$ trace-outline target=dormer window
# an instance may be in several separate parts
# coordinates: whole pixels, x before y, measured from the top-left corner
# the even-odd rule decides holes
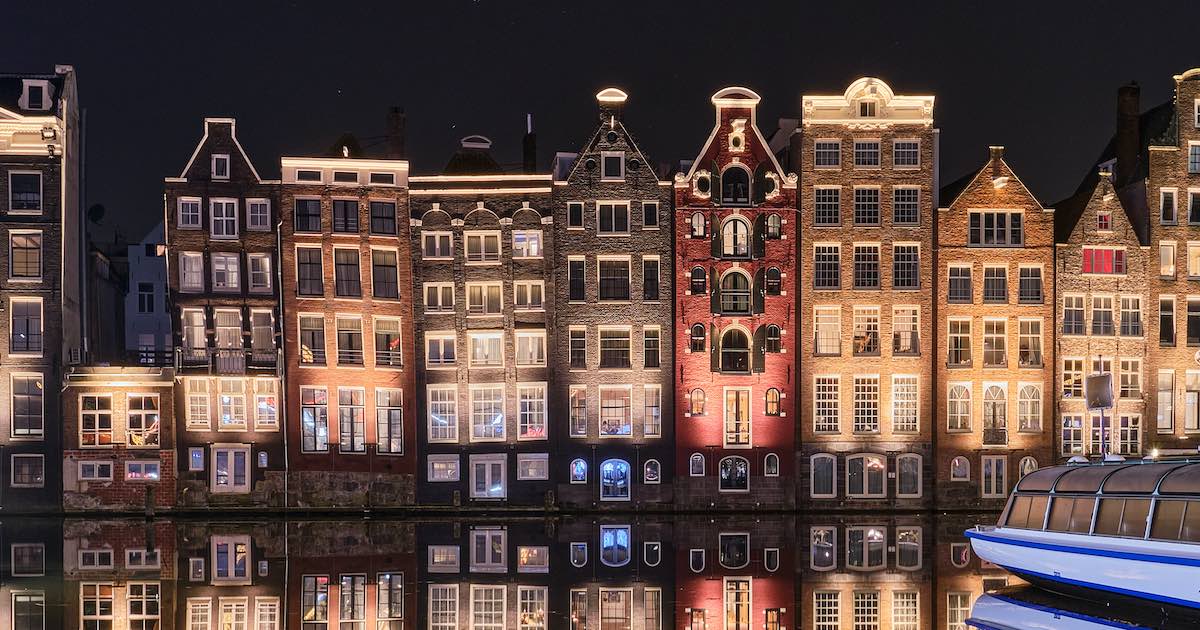
[[[212,179],[226,180],[229,179],[229,155],[225,154],[212,154],[211,173]]]
[[[19,104],[21,105],[23,109],[35,111],[43,111],[49,109],[50,105],[48,94],[49,83],[44,80],[28,79],[23,81],[23,93]]]
[[[737,166],[731,166],[721,175],[721,200],[723,205],[748,205],[750,200],[750,179],[749,172]]]
[[[621,152],[602,152],[602,180],[620,180],[624,179],[624,154]]]
[[[1096,229],[1099,231],[1111,231],[1112,227],[1111,220],[1111,211],[1098,211],[1096,217]]]
[[[876,117],[876,102],[872,101],[859,101],[859,117]]]

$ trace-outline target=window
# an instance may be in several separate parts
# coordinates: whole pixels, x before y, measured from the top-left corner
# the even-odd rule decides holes
[[[110,548],[87,548],[79,550],[79,567],[84,570],[105,569],[109,569],[113,568],[113,550]]]
[[[630,499],[631,489],[631,474],[629,465],[626,461],[617,459],[605,460],[601,465],[599,478],[600,486],[600,500],[605,501],[626,501]]]
[[[840,246],[835,244],[815,245],[814,250],[814,289],[840,289]]]
[[[127,408],[128,412],[126,444],[131,447],[159,446],[159,399],[157,395],[129,395],[127,399]]]
[[[470,495],[472,499],[503,499],[507,497],[506,482],[506,454],[491,454],[489,455],[470,455]],[[493,554],[500,554],[502,563],[503,545],[497,550],[493,550]],[[474,550],[472,556],[472,570],[478,570],[474,568],[476,555]]]
[[[1114,274],[1121,275],[1125,273],[1125,249],[1091,247],[1082,247],[1082,263],[1081,272],[1087,274],[1104,274],[1109,275]],[[1191,265],[1189,261],[1189,275],[1192,275]],[[1189,250],[1189,259],[1193,258]]]
[[[730,329],[721,334],[720,345],[720,372],[750,372],[750,343],[749,336],[743,331],[739,329]]]
[[[200,292],[204,290],[203,281],[204,276],[203,269],[203,258],[202,254],[195,252],[182,252],[180,255],[180,264],[179,279],[181,292]]]
[[[324,365],[326,360],[324,318],[320,315],[300,315],[299,320],[300,344],[300,353],[299,360],[301,364],[318,365]]]
[[[342,249],[334,248],[335,277],[335,295],[339,297],[360,297],[362,293],[361,288],[361,277],[359,269],[359,251],[355,249]]]
[[[1067,295],[1063,299],[1063,335],[1080,335],[1084,333],[1084,309],[1083,305],[1084,297]]]
[[[782,235],[782,220],[779,214],[772,213],[768,215],[766,221],[765,238],[770,239],[780,239]]]
[[[436,312],[453,312],[454,308],[454,287],[453,283],[424,283],[425,308],[425,312],[429,313]]]
[[[545,630],[548,605],[548,588],[544,586],[540,587],[518,585],[518,630]]]
[[[86,630],[110,630],[114,623],[114,586],[110,583],[85,583],[80,584],[81,607],[80,611],[81,627]]]
[[[874,570],[882,568],[885,564],[886,538],[885,528],[873,527],[847,527],[846,563],[849,568],[857,570]],[[856,593],[856,620],[858,617],[858,596],[863,593]]]
[[[920,353],[918,320],[919,316],[918,306],[895,306],[893,310],[892,322],[893,326],[893,355],[916,355]]]
[[[10,231],[10,278],[17,279],[36,279],[41,277],[42,271],[42,232]],[[149,310],[139,310],[139,312],[153,312],[153,294],[150,295]],[[139,308],[144,304],[139,293],[139,295]]]
[[[515,230],[512,234],[512,258],[539,258],[543,255],[542,242],[542,232],[539,230]]]
[[[815,187],[814,192],[814,226],[835,226],[840,224],[840,187]]]
[[[1187,301],[1186,340],[1188,346],[1200,345],[1200,299],[1190,298]]]
[[[387,318],[379,318],[374,321],[375,361],[376,367],[402,367],[403,359],[403,352],[401,340],[401,323],[399,319]]]
[[[1120,365],[1119,397],[1124,398],[1140,398],[1142,390],[1141,385],[1141,359],[1135,358],[1121,358]]]
[[[853,316],[853,340],[854,344],[853,351],[856,356],[877,356],[880,352],[880,308],[873,306],[855,306]]]
[[[1019,431],[1041,432],[1042,401],[1041,396],[1041,388],[1037,385],[1030,384],[1021,386],[1018,395],[1018,411]]]
[[[724,567],[730,569],[739,569],[747,566],[750,560],[749,556],[750,546],[749,534],[729,534],[721,533],[719,537],[719,563]]]
[[[1191,174],[1200,173],[1200,145],[1189,143],[1188,162],[1188,173]]]
[[[705,472],[705,460],[703,455],[699,453],[694,453],[690,456],[689,463],[689,476],[704,476]]]
[[[1160,345],[1165,346],[1175,346],[1175,319],[1174,312],[1175,304],[1174,297],[1168,296],[1160,297],[1159,321]]]
[[[1023,214],[1018,212],[987,211],[989,212],[969,212],[969,245],[974,246],[997,247],[1018,247],[1023,245]]]
[[[429,588],[429,630],[455,630],[459,628],[458,617],[458,584],[431,584]]]
[[[601,151],[602,179],[624,179],[625,175],[624,170],[624,154],[619,151]]]
[[[339,627],[343,630],[361,630],[365,629],[366,609],[366,575],[342,575],[340,579],[339,598]]]
[[[379,234],[392,235],[397,234],[396,205],[394,202],[386,201],[369,201],[370,221],[370,229],[372,234]]]
[[[771,267],[766,270],[765,275],[766,284],[765,291],[766,295],[782,295],[782,274],[778,267]]]
[[[833,527],[811,527],[810,532],[810,568],[819,571],[826,571],[835,568],[836,562],[836,533]],[[831,630],[838,630],[837,625]]]
[[[547,480],[549,477],[548,458],[548,454],[544,453],[517,454],[517,480]]]
[[[84,395],[81,400],[80,423],[80,446],[111,446],[113,442],[113,427],[112,396],[105,394],[98,395]]]
[[[365,452],[365,391],[361,388],[338,387],[339,446],[339,451],[345,453],[356,453]]]
[[[648,566],[657,566],[661,563],[663,549],[662,548],[662,543],[657,541],[648,541],[643,543],[643,562]],[[647,595],[651,595],[648,591]]]
[[[659,368],[661,365],[660,329],[656,328],[645,327],[643,330],[643,366],[647,369]]]
[[[854,380],[854,419],[853,430],[857,433],[875,433],[879,431],[879,405],[880,395],[878,375],[860,376],[855,375]]]
[[[210,204],[210,232],[213,239],[236,239],[238,235],[238,221],[237,200],[227,199],[211,199]]]
[[[601,525],[600,530],[600,547],[601,551],[600,558],[603,564],[614,567],[626,565],[630,561],[631,553],[631,535],[629,526],[611,526]]]
[[[302,452],[327,452],[328,445],[327,389],[323,388],[301,387],[301,405],[300,414],[302,433]]]
[[[947,625],[947,630],[967,630],[966,621],[970,614],[970,593],[962,592],[952,592],[947,594],[947,611],[946,615]]]
[[[915,245],[898,245],[893,246],[893,287],[897,289],[918,289],[920,284],[919,263],[919,247]]]
[[[990,367],[1007,366],[1007,320],[984,319],[984,367]]]
[[[840,591],[814,591],[814,630],[839,630],[841,626],[840,607]]]
[[[919,428],[919,398],[918,377],[914,375],[892,375],[892,411],[893,431],[899,433],[916,433]]]
[[[500,315],[502,311],[502,283],[497,282],[493,283],[466,283],[467,305],[467,315],[484,316],[493,316]]]
[[[244,581],[249,579],[248,567],[251,563],[250,552],[250,536],[214,536],[211,540],[213,572],[213,581]]]
[[[886,476],[886,462],[883,456],[872,454],[860,454],[847,457],[847,482],[846,491],[849,498],[878,498],[886,496],[886,490],[884,481]]]
[[[356,317],[336,317],[338,365],[363,365],[363,359],[362,320]]]
[[[957,456],[952,459],[950,466],[950,477],[951,481],[969,481],[970,477],[970,464],[966,457],[961,456]]]
[[[881,162],[880,159],[880,142],[877,140],[855,140],[853,145],[854,161],[854,167],[879,167]]]
[[[922,457],[918,454],[902,454],[897,457],[897,470],[896,493],[898,497],[920,497],[922,493]],[[919,565],[919,553],[917,562]]]
[[[471,388],[470,393],[471,409],[472,441],[486,441],[503,440],[505,436],[504,392],[502,386],[480,386]]]
[[[698,388],[691,390],[688,395],[689,403],[689,411],[690,415],[704,415],[705,411],[705,402],[706,396],[704,390]]]
[[[570,464],[569,474],[570,476],[570,483],[575,484],[587,483],[587,463],[582,459],[574,459]]]
[[[751,281],[748,275],[738,270],[729,270],[720,280],[720,302],[721,312],[727,314],[749,314],[751,310]]]
[[[630,386],[601,386],[599,392],[600,400],[599,433],[600,437],[628,437],[632,435],[632,418],[631,399],[632,395]]]
[[[466,242],[466,259],[468,263],[498,263],[500,258],[500,232],[494,232],[472,233],[467,231],[464,235]]]
[[[529,331],[519,330],[515,332],[516,344],[516,365],[521,366],[544,366],[546,362],[546,338],[545,331]]]
[[[569,360],[571,369],[586,369],[587,365],[587,334],[585,329],[572,328],[569,332]]]
[[[429,441],[436,443],[452,443],[458,441],[457,407],[457,391],[452,387],[430,387],[429,392],[428,418],[429,424]]]
[[[880,288],[879,253],[879,245],[854,245],[854,289],[876,289]]]
[[[919,167],[920,163],[919,148],[919,140],[895,140],[893,146],[893,155],[894,167],[898,168],[909,167]]]
[[[750,172],[740,165],[730,165],[721,175],[721,205],[748,205],[750,201]]]
[[[597,202],[598,222],[598,233],[604,235],[628,234],[629,230],[629,202]]]
[[[1170,433],[1174,431],[1174,372],[1169,370],[1160,370],[1157,377],[1157,432],[1162,433]]]
[[[1098,210],[1096,214],[1096,227],[1097,231],[1105,232],[1113,230],[1112,229],[1111,211],[1103,210]]]
[[[779,326],[771,324],[766,326],[765,333],[765,338],[763,348],[764,352],[771,353],[779,353],[783,351],[782,342],[782,332]]]
[[[298,293],[302,296],[320,296],[324,294],[323,285],[322,250],[318,248],[303,247],[296,250],[297,261]]]
[[[156,582],[135,582],[127,584],[127,597],[129,626],[131,630],[152,630],[159,627],[160,607],[160,584]]]
[[[9,171],[9,212],[15,214],[39,214],[42,209],[42,176],[41,172],[16,171]]]
[[[951,385],[949,389],[947,410],[948,430],[952,431],[971,430],[971,395],[968,387],[961,385]]]
[[[840,401],[840,377],[836,375],[814,376],[814,420],[816,432],[839,432]]]
[[[631,333],[629,329],[615,329],[601,328],[599,332],[600,338],[600,361],[599,368],[604,369],[629,369],[631,365]]]
[[[11,610],[12,630],[43,630],[45,626],[45,595],[43,591],[22,590],[12,593],[12,606]]]
[[[630,263],[628,258],[610,259],[600,258],[598,262],[599,272],[599,300],[605,300],[630,301]]]
[[[211,257],[212,271],[212,285],[214,291],[220,291],[233,292],[238,290],[240,286],[239,255],[232,253],[212,253]]]
[[[984,272],[984,303],[1008,303],[1007,267],[985,267]]]
[[[1007,457],[1003,455],[983,455],[982,460],[982,498],[1003,498],[1007,496],[1006,471]]]
[[[1041,304],[1043,301],[1043,293],[1042,270],[1040,267],[1021,266],[1019,269],[1019,302],[1023,304]]]
[[[357,200],[353,199],[335,199],[332,201],[333,211],[333,223],[332,228],[334,233],[354,233],[359,231],[359,205]]]
[[[701,212],[694,212],[690,218],[690,236],[693,238],[704,238],[706,235],[706,222],[704,216]]]
[[[546,404],[546,385],[519,385],[517,389],[519,413],[518,420],[518,439],[546,439],[547,435]]]
[[[949,275],[948,300],[951,303],[970,303],[973,301],[972,275],[971,266],[965,266],[955,265],[948,268]]]
[[[764,396],[764,415],[771,416],[780,416],[781,392],[776,388],[768,388]]]
[[[659,277],[660,263],[658,258],[644,257],[642,263],[643,300],[652,302],[659,300]]]
[[[271,288],[272,275],[271,270],[271,259],[269,254],[252,254],[247,254],[249,266],[249,289],[253,292],[270,292]]]
[[[82,481],[111,481],[113,478],[113,465],[111,461],[79,461],[79,479]]]
[[[1083,360],[1076,358],[1065,358],[1063,361],[1063,387],[1062,394],[1064,398],[1082,398],[1083,394]]]
[[[972,360],[971,339],[971,319],[949,319],[948,324],[948,355],[947,362],[949,367],[963,367],[971,365]]]
[[[876,187],[854,187],[854,212],[853,216],[855,225],[880,225],[880,189]]]
[[[582,202],[567,202],[568,218],[568,229],[583,229],[584,204]]]
[[[719,490],[723,492],[749,492],[749,460],[739,456],[730,456],[722,459],[719,463]]]
[[[1125,336],[1141,337],[1143,333],[1141,315],[1141,298],[1138,296],[1122,296],[1120,299],[1121,310],[1120,315],[1120,335]]]
[[[394,299],[399,297],[399,287],[397,254],[396,250],[384,250],[372,249],[372,282],[373,296],[377,298],[387,298]]]
[[[218,445],[212,448],[214,463],[212,470],[212,493],[246,493],[250,491],[249,468],[249,448],[240,446],[223,447]]]
[[[296,198],[294,205],[295,210],[294,214],[295,232],[319,233],[321,230],[321,201],[318,199],[306,199]]]
[[[434,334],[426,334],[426,364],[430,367],[443,367],[456,365],[456,340],[453,333]]]
[[[819,140],[814,143],[814,162],[816,167],[821,168],[835,168],[840,166],[840,141],[836,140]]]
[[[448,259],[453,257],[452,236],[451,232],[422,232],[423,248],[422,250],[424,259]]]
[[[430,482],[456,482],[460,480],[459,455],[447,455],[431,454],[426,457],[428,464],[428,477]]]
[[[723,444],[727,447],[750,447],[751,422],[750,401],[750,390],[742,388],[726,388],[725,393],[724,418],[724,433]]]

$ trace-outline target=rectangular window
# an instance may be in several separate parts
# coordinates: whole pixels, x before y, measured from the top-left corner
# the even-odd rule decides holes
[[[1019,323],[1019,367],[1026,368],[1042,367],[1042,355],[1041,320],[1021,319]]]
[[[1119,418],[1118,453],[1122,455],[1131,456],[1141,455],[1141,417],[1137,415],[1122,414]]]
[[[880,225],[880,189],[876,187],[854,187],[854,225]]]
[[[541,258],[543,253],[542,246],[542,232],[539,230],[515,230],[512,234],[512,258]]]
[[[814,308],[814,326],[815,330],[814,349],[816,355],[823,355],[836,356],[841,354],[840,309],[835,306],[822,306]]]
[[[356,317],[336,317],[337,337],[337,352],[339,365],[363,365],[364,360],[362,326],[362,320]]]
[[[396,206],[394,202],[386,201],[369,201],[370,219],[370,229],[373,234],[393,235],[397,234]]]
[[[321,201],[318,199],[301,199],[297,198],[294,203],[295,229],[296,232],[312,233],[317,233],[321,232]]]
[[[828,245],[815,245],[814,250],[814,289],[840,289],[840,246],[835,244]]]
[[[478,386],[470,389],[472,441],[488,441],[503,440],[505,436],[504,390],[503,386]]]
[[[519,385],[517,389],[518,399],[518,440],[543,440],[547,438],[546,400],[546,385]]]
[[[952,592],[947,594],[947,609],[946,616],[947,630],[966,630],[967,627],[966,622],[970,614],[970,593],[964,592]]]
[[[920,161],[919,140],[895,140],[893,146],[893,155],[894,167],[899,168],[906,168],[919,167]]]
[[[447,455],[430,454],[426,458],[428,465],[428,477],[430,482],[455,482],[460,481],[459,456],[455,454]],[[432,556],[433,550],[433,546],[430,549]]]
[[[585,260],[581,258],[570,258],[568,264],[569,301],[582,301],[586,300],[586,293]]]
[[[544,366],[546,362],[546,336],[544,331],[529,331],[519,330],[515,332],[516,338],[516,362],[518,366]]]
[[[210,234],[213,239],[235,239],[239,236],[237,201],[232,199],[211,199],[210,204]]]
[[[917,225],[920,221],[920,189],[915,187],[894,187],[893,192],[893,223],[897,225]]]
[[[914,289],[919,288],[920,282],[919,245],[907,245],[895,244],[893,248],[893,288],[898,289]]]
[[[467,299],[467,311],[469,315],[495,316],[501,314],[502,306],[502,283],[467,283],[466,287]]]
[[[507,497],[506,474],[506,454],[492,454],[490,455],[470,455],[470,497],[474,499],[502,499]],[[475,539],[472,551],[472,571],[488,570],[487,564],[496,564],[494,558],[498,557],[499,570],[503,570],[504,543],[502,539],[496,547],[489,544],[481,548],[479,541]],[[485,563],[478,559],[488,557],[494,560]]]
[[[430,367],[441,367],[452,366],[456,364],[456,339],[454,333],[426,333],[426,364]]]
[[[571,369],[587,369],[587,338],[585,329],[571,329],[569,332],[569,360]]]
[[[1168,278],[1175,278],[1175,271],[1176,247],[1174,243],[1166,242],[1161,242],[1159,246],[1160,256],[1160,276]]]
[[[1161,346],[1174,346],[1176,333],[1175,328],[1175,302],[1174,297],[1168,296],[1160,297],[1159,322],[1159,329],[1160,337],[1159,341]]]
[[[629,202],[597,202],[599,234],[627,234],[629,230]]]
[[[377,298],[394,299],[399,298],[399,286],[397,252],[393,250],[384,250],[372,249],[372,284],[373,296]]]
[[[631,389],[627,386],[600,386],[600,403],[599,432],[600,437],[628,437],[632,435],[632,418]]]
[[[751,430],[750,391],[746,389],[726,388],[724,395],[724,447],[746,447],[750,445]]]
[[[201,430],[208,429],[210,425],[209,412],[209,397],[208,380],[204,378],[190,378],[185,380],[186,384],[187,396],[186,423],[189,430]]]
[[[429,630],[459,630],[458,615],[458,584],[432,584],[429,588]]]
[[[1023,304],[1041,304],[1043,301],[1043,292],[1042,271],[1041,267],[1021,266],[1019,269],[1019,302]]]
[[[46,613],[45,593],[42,591],[20,590],[12,593],[12,630],[44,630]]]
[[[914,356],[920,353],[918,320],[919,316],[918,306],[895,306],[893,310],[893,355],[899,355]]]
[[[42,176],[41,172],[9,171],[9,212],[15,214],[39,214],[42,209]]]
[[[361,297],[361,276],[359,268],[359,258],[360,252],[356,249],[342,249],[334,248],[335,276],[335,295],[339,297]]]
[[[948,296],[949,303],[971,303],[973,300],[972,275],[972,268],[968,266],[955,265],[948,268],[949,279]]]
[[[817,168],[836,168],[840,166],[840,158],[841,148],[840,141],[836,140],[819,140],[814,143],[814,163]]]
[[[204,290],[203,255],[197,252],[181,252],[179,258],[180,264],[179,279],[181,292],[200,292]]]
[[[605,259],[601,258],[598,262],[599,270],[599,300],[605,300],[630,301],[630,264],[628,259]]]
[[[644,385],[644,435],[647,437],[656,437],[661,435],[662,431],[662,390],[660,385]]]
[[[457,407],[457,390],[453,387],[428,388],[429,403],[428,407],[429,441],[436,443],[454,443],[458,441]]]
[[[569,391],[569,415],[570,435],[573,437],[586,437],[587,433],[588,419],[588,410],[587,389],[587,385],[571,385]]]
[[[305,247],[296,249],[297,263],[298,294],[302,296],[323,296],[323,286],[322,249]]]
[[[600,330],[600,369],[627,369],[631,367],[631,335],[629,329],[601,329]]]
[[[879,259],[879,245],[856,245],[854,247],[854,289],[878,289],[880,285]]]
[[[11,416],[11,437],[38,437],[44,435],[45,430],[44,415],[44,399],[43,378],[42,374],[14,374],[11,378],[12,387]],[[111,418],[110,420],[110,435],[111,433]]]
[[[1126,272],[1125,249],[1090,247],[1082,247],[1082,255],[1081,272],[1085,274],[1122,275]],[[1192,252],[1193,248],[1189,247],[1189,275],[1200,274],[1200,270],[1192,270],[1193,264],[1200,263],[1200,250],[1194,258]]]
[[[854,596],[853,623],[855,630],[879,630],[880,610],[880,593],[876,591],[855,591]]]
[[[1200,173],[1200,145],[1189,143],[1188,160],[1188,173],[1193,174]]]
[[[857,433],[877,433],[879,429],[879,408],[880,392],[878,375],[854,376],[854,419],[853,430]]]
[[[452,234],[449,232],[422,232],[422,257],[425,259],[448,259],[453,257],[452,240]]]
[[[1009,212],[990,211],[986,212],[969,212],[969,244],[973,246],[996,247],[1018,247],[1023,245],[1023,214],[1019,212]]]
[[[583,222],[584,212],[584,204],[581,202],[567,202],[568,218],[568,229],[582,229],[584,226]]]
[[[472,367],[499,367],[503,365],[503,332],[479,332],[477,333],[469,333],[470,357],[470,363]]]
[[[24,280],[40,278],[42,273],[42,232],[23,232],[11,231],[10,236],[10,278]]]
[[[239,290],[240,284],[239,255],[231,253],[212,253],[211,258],[213,291],[235,292]]]
[[[948,353],[947,362],[950,367],[962,367],[971,365],[972,360],[971,339],[971,319],[950,319],[948,323]]]
[[[1160,370],[1157,376],[1157,420],[1156,427],[1158,433],[1174,433],[1174,371]]]
[[[1067,295],[1063,299],[1063,335],[1080,335],[1084,334],[1084,297]]]
[[[359,205],[357,200],[353,199],[335,199],[332,201],[333,211],[333,224],[332,228],[334,233],[355,233],[359,231]]]
[[[1176,189],[1165,189],[1160,189],[1160,222],[1165,225],[1173,225],[1177,223]]]
[[[338,387],[339,444],[339,451],[345,453],[354,453],[365,452],[365,391],[361,388]]]
[[[251,292],[270,292],[272,283],[271,262],[270,254],[256,254],[252,253],[248,255],[249,279],[249,288]]]
[[[892,382],[892,409],[893,431],[899,433],[916,433],[919,429],[919,399],[918,376],[893,375]]]
[[[341,630],[365,630],[366,608],[366,575],[342,575],[340,579],[339,598],[339,626]]]
[[[853,351],[855,356],[877,356],[880,352],[880,308],[872,306],[855,306],[853,314],[853,338],[854,346]]]
[[[180,197],[177,203],[178,214],[177,225],[182,229],[199,229],[201,226],[201,201],[199,198],[185,197]]]
[[[814,191],[814,226],[835,226],[840,224],[840,187],[816,187]]]
[[[853,146],[855,167],[879,167],[881,163],[880,156],[880,142],[877,140],[855,140]]]
[[[1141,308],[1141,298],[1138,296],[1122,296],[1120,299],[1121,308],[1120,319],[1120,334],[1123,336],[1141,337],[1143,333],[1142,327]]]
[[[1092,318],[1091,335],[1110,335],[1114,334],[1113,306],[1113,298],[1110,296],[1093,296],[1092,301]],[[1189,318],[1191,309],[1189,304]]]
[[[13,298],[11,302],[10,339],[10,354],[40,354],[42,350],[42,303],[40,298],[27,299],[23,298]]]
[[[113,465],[111,461],[81,461],[79,464],[79,479],[82,481],[113,481]]]
[[[624,170],[624,154],[619,151],[601,151],[602,179],[608,180],[619,179],[623,179],[625,175]]]
[[[455,306],[454,291],[454,283],[425,283],[423,287],[425,300],[425,312],[429,313],[438,312],[452,312]]]
[[[248,493],[250,488],[249,471],[249,447],[213,447],[213,453],[214,463],[212,467],[212,493]]]
[[[107,630],[114,627],[114,608],[115,604],[114,587],[111,583],[81,583],[80,588],[81,607],[80,612],[81,628],[88,629]]]
[[[841,626],[840,607],[840,591],[815,591],[814,595],[813,616],[813,630],[840,630]]]
[[[233,378],[231,379],[220,379],[218,398],[220,405],[220,429],[246,429],[246,416],[245,383],[242,379]]]
[[[659,203],[650,201],[642,201],[643,227],[645,229],[657,228],[659,224]]]
[[[840,398],[840,378],[836,375],[814,377],[814,430],[819,433],[839,432]]]
[[[517,456],[517,481],[532,480],[549,480],[548,459],[548,454],[544,453],[533,453],[523,454],[519,453]],[[524,557],[520,552],[519,556]],[[528,549],[523,547],[520,549]],[[541,549],[547,549],[543,547]]]
[[[160,421],[159,410],[159,399],[157,395],[139,395],[129,394],[127,400],[126,443],[129,447],[159,446]]]
[[[1064,398],[1082,398],[1083,392],[1083,360],[1076,358],[1065,358],[1063,361],[1063,385],[1062,394]]]
[[[138,461],[130,460],[125,463],[126,472],[125,479],[128,481],[157,481],[160,476],[160,463],[157,461]]]
[[[1007,455],[983,455],[982,460],[982,497],[987,498],[1002,498],[1007,496],[1006,472],[1007,462]]]
[[[326,361],[324,319],[323,315],[300,315],[299,320],[300,344],[299,360],[301,364],[316,365],[324,365]]]
[[[651,302],[659,300],[659,274],[660,264],[658,258],[643,257],[643,271],[642,275],[643,287],[643,300]]]
[[[661,363],[660,336],[660,329],[647,327],[643,329],[643,367],[647,369],[656,368],[660,367]]]
[[[496,232],[487,232],[485,233],[464,233],[467,248],[466,259],[468,263],[497,263],[500,259],[500,234]]]
[[[1141,359],[1135,358],[1121,358],[1120,365],[1119,397],[1124,398],[1141,398],[1142,393],[1141,380],[1141,370],[1142,364]]]
[[[15,488],[20,487],[39,488],[44,487],[44,456],[40,454],[14,454],[11,458],[11,477],[10,486]]]
[[[111,446],[113,442],[113,408],[111,395],[105,394],[89,395],[82,396],[80,403],[80,446]]]
[[[1007,267],[984,267],[984,291],[983,300],[985,304],[990,303],[1008,303],[1008,297],[1007,272]]]
[[[301,606],[302,630],[322,630],[327,627],[329,600],[329,592],[330,578],[326,575],[304,575],[302,579]],[[208,630],[208,625],[203,629]]]
[[[401,320],[393,318],[378,318],[374,322],[375,367],[387,367],[398,368],[403,366],[403,346],[401,336]]]
[[[751,630],[751,580],[747,578],[725,578],[724,590],[725,628],[729,630]]]
[[[301,387],[300,397],[301,401],[300,414],[302,433],[302,452],[327,452],[329,439],[327,390],[323,388]]]

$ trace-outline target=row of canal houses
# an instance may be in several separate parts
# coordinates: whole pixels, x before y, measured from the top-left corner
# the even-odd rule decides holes
[[[821,520],[778,514],[757,517],[752,528],[735,515],[619,518],[614,515],[486,520],[328,520],[220,521],[153,519],[8,519],[0,530],[0,599],[0,625],[20,630],[58,627],[204,630],[455,629],[687,630],[888,628],[895,630],[962,627],[976,596],[1009,582],[1004,570],[974,558],[962,531],[986,516],[924,514],[883,516],[860,514]]]
[[[278,179],[264,179],[240,143],[234,119],[208,118],[193,152],[164,184],[166,307],[174,322],[174,350],[119,367],[90,361],[88,334],[106,315],[88,306],[79,267],[78,130],[73,70],[63,65],[55,74],[5,77],[3,154],[4,302],[11,328],[2,341],[4,510],[460,507],[664,509],[998,507],[1021,474],[1075,455],[1195,454],[1200,421],[1200,246],[1190,240],[1200,218],[1200,70],[1178,75],[1174,101],[1141,112],[1136,85],[1119,91],[1117,133],[1075,195],[1049,208],[1032,195],[995,145],[981,168],[943,185],[933,97],[897,94],[879,78],[857,79],[841,94],[801,96],[799,119],[783,119],[768,139],[760,130],[757,94],[735,86],[712,95],[713,125],[694,158],[664,169],[643,152],[626,122],[626,94],[612,87],[599,92],[585,143],[540,172],[533,133],[527,133],[520,173],[497,163],[489,138],[468,135],[440,173],[415,175],[394,142],[383,157],[365,157],[354,138],[343,138],[327,157],[281,157]],[[1111,373],[1117,401],[1104,415],[1086,410],[1084,381],[1092,373]]]

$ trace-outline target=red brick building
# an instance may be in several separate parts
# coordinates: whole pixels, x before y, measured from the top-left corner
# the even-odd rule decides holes
[[[755,124],[759,96],[746,88],[730,87],[714,93],[715,125],[704,146],[686,173],[679,173],[675,180],[676,366],[676,503],[680,506],[788,506],[794,503],[792,487],[795,436],[796,334],[796,299],[791,287],[796,279],[796,175],[784,173]]]
[[[289,506],[360,507],[407,505],[414,503],[416,451],[413,425],[404,412],[414,402],[414,369],[411,266],[409,253],[408,162],[401,160],[283,157],[282,162],[280,249],[287,372],[286,386],[289,469]]]

